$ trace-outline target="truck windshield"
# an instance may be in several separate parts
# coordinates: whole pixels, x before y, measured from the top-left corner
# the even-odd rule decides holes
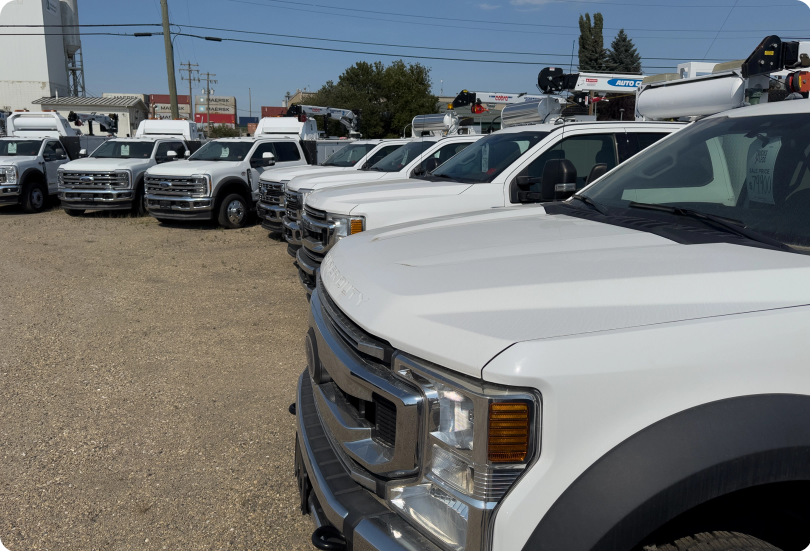
[[[142,159],[146,159],[150,158],[155,144],[151,142],[144,142],[109,140],[97,148],[90,157],[95,158]]]
[[[350,144],[337,151],[321,164],[324,166],[345,167],[350,167],[354,165],[367,154],[370,150],[374,148],[376,144]]]
[[[766,243],[777,242],[800,252],[809,253],[810,221],[809,169],[809,114],[803,113],[713,118],[700,121],[653,146],[642,155],[628,161],[581,193],[602,209],[622,208],[629,216],[653,218],[679,224],[706,223],[721,231],[739,232],[742,236]]]
[[[479,183],[490,182],[522,155],[550,133],[543,131],[526,131],[509,133],[496,133],[479,140],[449,160],[433,172],[432,176],[459,182],[472,183]]]
[[[418,141],[409,143],[397,149],[379,161],[369,169],[372,171],[389,172],[396,172],[402,169],[427,149],[437,142],[434,140],[427,141],[425,140]]]
[[[190,155],[189,160],[213,161],[242,161],[247,157],[254,143],[253,141],[235,141],[215,140],[207,143],[191,156]]]
[[[0,141],[0,156],[37,156],[42,142],[41,140],[11,140],[5,139]]]

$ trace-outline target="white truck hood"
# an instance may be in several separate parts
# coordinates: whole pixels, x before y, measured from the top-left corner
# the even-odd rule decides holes
[[[267,182],[286,182],[295,177],[309,176],[312,175],[320,177],[330,174],[340,174],[349,170],[353,170],[353,167],[333,167],[317,165],[301,165],[299,166],[274,168],[272,167],[265,170],[260,177],[260,181]]]
[[[36,162],[38,158],[37,156],[0,156],[0,165],[11,165]]]
[[[367,228],[373,228],[453,213],[454,204],[459,211],[459,201],[451,199],[451,206],[436,212],[432,210],[432,206],[437,206],[440,198],[454,198],[473,185],[455,182],[430,182],[418,179],[402,179],[395,181],[380,181],[355,185],[339,186],[316,191],[308,197],[307,204],[316,209],[338,214],[367,216]],[[491,206],[483,204],[482,208]]]
[[[518,209],[506,209],[366,232],[342,240],[328,253],[320,272],[330,296],[355,323],[401,350],[446,367],[476,377],[491,359],[516,342],[567,336],[809,304],[809,256],[730,244],[682,245],[653,234],[561,215],[545,215],[542,207]]]
[[[398,172],[364,171],[346,171],[336,174],[322,174],[304,175],[291,180],[288,184],[288,189],[292,191],[297,191],[302,189],[309,190],[314,190],[337,186],[357,184],[375,181],[385,178],[397,178],[403,176]]]
[[[224,172],[238,174],[241,169],[244,170],[245,161],[196,161],[182,160],[162,164],[152,167],[148,170],[148,174],[152,175],[175,176],[187,176],[195,174],[218,174]]]
[[[148,158],[133,159],[135,158],[126,159],[122,158],[82,158],[65,163],[61,168],[65,170],[90,171],[99,170],[103,170],[107,171],[112,170],[132,169],[141,167],[155,162]]]

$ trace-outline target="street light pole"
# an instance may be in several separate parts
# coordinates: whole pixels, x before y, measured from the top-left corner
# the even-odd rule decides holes
[[[162,15],[163,33],[165,45],[166,60],[169,90],[171,115],[172,119],[179,119],[179,115],[175,74],[173,47],[171,39],[167,0],[160,0]]]

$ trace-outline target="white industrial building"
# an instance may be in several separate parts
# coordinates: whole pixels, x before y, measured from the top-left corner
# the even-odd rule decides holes
[[[62,96],[84,96],[85,92],[79,29],[77,0],[0,0],[0,21],[4,25],[35,25],[35,27],[0,27],[0,110],[30,109],[39,110],[41,106],[31,103],[38,98]]]

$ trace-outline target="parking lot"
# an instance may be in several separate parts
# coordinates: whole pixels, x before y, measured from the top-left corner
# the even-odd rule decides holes
[[[258,226],[229,231],[205,225],[160,225],[155,219],[93,213],[71,218],[58,208],[27,216],[17,208],[3,206],[0,210],[2,300],[0,304],[0,540],[8,549],[310,549],[311,520],[300,514],[293,473],[294,421],[287,408],[294,400],[296,380],[305,363],[302,342],[306,326],[307,303],[284,243],[272,239]]]

